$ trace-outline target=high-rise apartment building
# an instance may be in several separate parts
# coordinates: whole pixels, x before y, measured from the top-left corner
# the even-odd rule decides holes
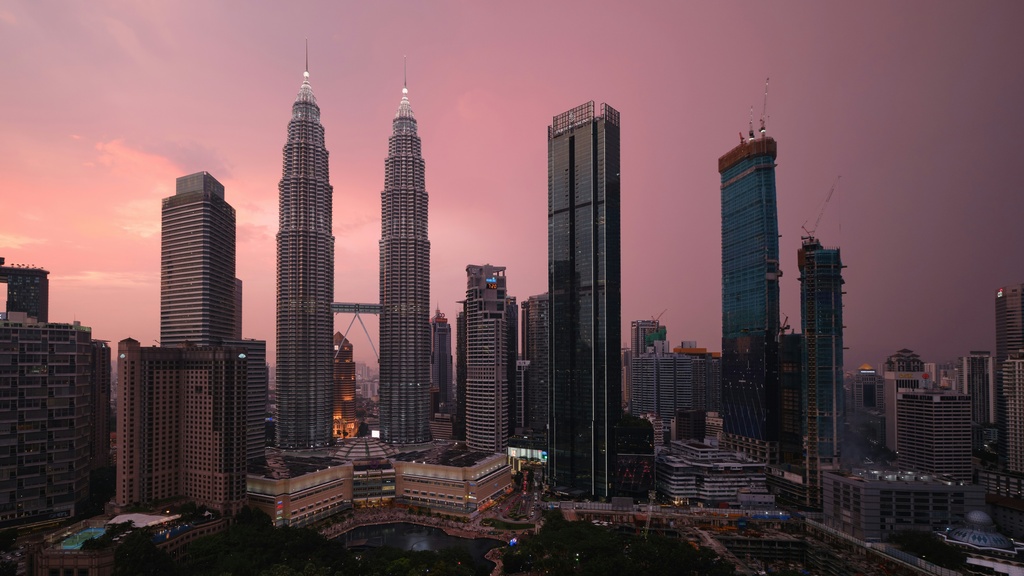
[[[1007,468],[1011,471],[1020,474],[1024,474],[1024,350],[1010,353],[1002,364],[1002,380],[1005,396],[1006,412],[1007,416],[1005,440],[1005,448]]]
[[[1004,372],[1002,366],[1010,354],[1024,349],[1024,284],[1013,284],[997,289],[995,297],[995,312],[996,346],[994,361],[996,405],[996,425],[999,437],[998,442],[1000,456],[1007,457],[1006,449],[1009,445],[1008,420],[1010,416],[1006,402],[1006,395],[1002,380]],[[1018,442],[1024,442],[1022,437]]]
[[[277,351],[276,374],[278,414],[277,425],[278,446],[288,449],[308,448],[328,445],[331,440],[331,391],[334,353],[332,344],[333,316],[331,310],[334,294],[334,239],[332,231],[333,188],[329,180],[328,152],[324,142],[324,128],[320,121],[320,110],[310,85],[308,70],[294,104],[283,154],[283,169],[279,189],[279,231],[277,237]]]
[[[550,324],[548,294],[529,296],[521,305],[522,321],[522,356],[529,364],[526,370],[526,381],[524,387],[524,426],[536,432],[545,431],[548,425],[550,364],[549,339]]]
[[[592,101],[555,116],[548,128],[548,288],[550,312],[550,397],[548,478],[552,485],[598,497],[609,497],[613,492],[614,454],[613,429],[621,414],[621,365],[620,116],[615,109],[603,103],[597,116]]]
[[[765,462],[773,462],[777,457],[780,421],[779,359],[778,340],[780,331],[779,312],[779,253],[775,170],[778,145],[773,138],[762,136],[756,139],[752,135],[720,158],[717,165],[721,178],[722,319],[723,327],[722,356],[722,415],[724,423],[724,441],[729,448],[747,453]]]
[[[92,404],[92,354],[91,331],[77,322],[70,324],[37,322],[25,312],[8,310],[0,324],[0,424],[4,447],[0,462],[0,523],[4,527],[50,522],[71,518],[89,497],[89,477],[92,446],[91,428],[95,408]]]
[[[908,349],[902,349],[888,357],[884,365],[885,440],[887,448],[895,452],[898,448],[897,427],[898,413],[896,407],[896,400],[899,393],[905,391],[913,391],[931,387],[933,374],[926,372],[925,365],[919,355]]]
[[[508,323],[517,319],[507,317],[505,268],[488,265],[467,265],[467,287],[465,304],[467,339],[466,422],[466,442],[470,450],[488,452],[505,452],[509,435],[508,408],[510,384],[508,377],[509,352],[508,347]]]
[[[90,347],[91,358],[90,363],[90,400],[91,414],[89,418],[91,423],[90,460],[90,469],[94,470],[112,465],[110,450],[110,431],[111,357],[111,351],[108,341],[102,340],[91,340]]]
[[[162,346],[176,346],[188,342],[202,347],[234,338],[237,324],[235,262],[236,219],[235,211],[225,200],[225,187],[206,171],[176,178],[176,195],[163,199],[161,217],[161,307],[160,342]]]
[[[805,469],[808,500],[807,504],[814,508],[821,508],[822,471],[839,469],[844,426],[843,351],[843,266],[838,248],[824,248],[816,238],[806,237],[798,253],[798,268],[800,272],[803,376],[806,399],[805,431],[806,453]]]
[[[5,266],[5,259],[0,256],[0,283],[7,285],[7,297],[6,312],[23,312],[40,323],[48,323],[48,270],[31,266]]]
[[[506,379],[508,383],[507,392],[507,434],[512,437],[515,433],[517,414],[521,412],[521,407],[516,385],[519,380],[519,369],[518,365],[519,353],[519,308],[516,297],[506,295],[505,304],[506,332]]]
[[[381,194],[382,228],[380,243],[380,430],[383,441],[399,444],[414,444],[430,441],[430,364],[431,340],[429,316],[430,310],[430,244],[428,236],[428,196],[425,186],[425,167],[417,125],[408,97],[408,89],[403,87],[401,102],[394,118],[385,165],[385,184]]]
[[[659,321],[655,319],[649,320],[637,320],[631,321],[630,332],[630,337],[632,356],[635,357],[646,352],[647,348],[646,340],[648,335],[659,331],[660,327]]]
[[[119,439],[115,507],[119,512],[143,503],[182,497],[225,514],[235,514],[246,504],[247,412],[247,357],[243,348],[183,346],[179,347],[143,347],[131,338],[118,342],[118,373],[120,377],[117,429]]]
[[[453,438],[457,440],[466,440],[466,387],[468,374],[467,359],[468,342],[466,301],[461,301],[462,308],[458,313],[456,319],[456,400],[455,417],[453,423]]]
[[[970,351],[969,355],[959,358],[957,376],[959,381],[957,387],[959,392],[971,395],[972,412],[972,421],[978,424],[994,424],[996,420],[996,404],[994,359],[989,351]]]
[[[335,352],[333,364],[332,407],[332,427],[333,435],[336,440],[356,436],[356,375],[352,343],[339,332],[335,332],[333,339]]]
[[[646,351],[632,358],[631,376],[632,382],[631,414],[637,417],[655,413],[661,420],[663,428],[655,431],[658,443],[663,443],[665,439],[670,437],[672,420],[679,410],[704,409],[695,403],[694,376],[694,359],[689,355],[669,350],[666,340],[658,340]]]
[[[431,388],[434,395],[432,413],[449,415],[453,414],[455,405],[454,382],[452,350],[452,335],[451,326],[443,313],[438,308],[430,322],[431,334]]]

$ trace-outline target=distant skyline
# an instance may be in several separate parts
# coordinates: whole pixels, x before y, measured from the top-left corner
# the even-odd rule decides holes
[[[91,325],[94,338],[116,341],[131,337],[148,346],[160,337],[160,200],[174,194],[175,178],[206,170],[224,185],[237,214],[237,275],[244,283],[244,337],[265,339],[274,359],[275,243],[282,137],[304,68],[304,41],[308,37],[310,74],[322,112],[334,191],[335,301],[377,302],[382,176],[393,114],[402,94],[403,56],[408,56],[408,91],[420,121],[430,201],[431,307],[455,318],[469,263],[504,265],[513,281],[507,289],[521,301],[547,290],[546,131],[553,114],[593,99],[613,104],[622,114],[622,324],[626,336],[630,321],[660,316],[672,344],[688,339],[715,351],[721,348],[720,200],[717,161],[762,114],[765,77],[770,77],[767,131],[777,142],[782,317],[799,327],[799,287],[796,257],[804,222],[811,227],[836,176],[843,177],[814,234],[825,246],[843,249],[846,371],[909,347],[930,363],[995,348],[994,301],[997,287],[1024,282],[1024,196],[1014,171],[1024,164],[1024,76],[1018,61],[1024,49],[1021,2],[709,3],[557,3],[476,4],[463,2],[311,3],[295,6],[210,4],[192,1],[127,4],[104,1],[56,5],[18,0],[0,5],[2,136],[0,140],[0,253],[8,264],[31,264],[50,270],[49,320]],[[377,365],[360,326],[348,332],[357,360]],[[338,316],[334,328],[345,332],[351,317]],[[366,316],[367,327],[376,338],[376,319]]]

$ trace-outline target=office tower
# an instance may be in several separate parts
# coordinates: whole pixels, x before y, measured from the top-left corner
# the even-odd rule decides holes
[[[235,514],[246,504],[247,394],[247,358],[243,348],[185,346],[179,347],[143,347],[131,338],[118,342],[118,370],[121,386],[118,407],[117,432],[119,437],[115,509],[122,511],[144,503],[182,497],[225,514]]]
[[[430,321],[431,337],[431,389],[436,391],[432,412],[450,415],[454,413],[455,400],[454,389],[452,349],[452,337],[451,326],[444,314],[438,308]]]
[[[505,268],[488,265],[467,265],[467,287],[465,304],[467,340],[466,419],[466,442],[470,450],[489,452],[505,452],[508,438],[508,401],[510,384],[508,380],[508,321],[506,303],[506,283]]]
[[[633,354],[631,349],[624,347],[620,351],[622,378],[622,391],[621,402],[622,410],[627,413],[631,413],[632,390],[631,386],[632,378],[632,374],[631,367]]]
[[[862,364],[853,375],[851,381],[853,405],[847,407],[847,411],[856,413],[871,410],[884,411],[885,406],[884,397],[884,376],[880,374],[869,364]]]
[[[989,351],[971,351],[968,356],[961,357],[958,361],[958,392],[971,395],[972,413],[972,421],[979,424],[994,424],[996,420],[996,399],[995,388],[994,359]]]
[[[640,354],[645,353],[647,348],[646,339],[649,334],[657,332],[660,327],[659,321],[655,319],[649,320],[637,320],[631,321],[630,332],[630,337],[632,356],[635,357]]]
[[[468,369],[467,364],[467,353],[468,345],[467,322],[466,301],[461,301],[462,309],[458,312],[456,320],[456,403],[455,418],[453,424],[453,438],[457,440],[466,440],[466,389]]]
[[[90,344],[90,404],[91,414],[89,418],[92,428],[90,443],[90,469],[94,470],[112,465],[110,450],[110,403],[111,381],[111,351],[108,341],[93,339]]]
[[[266,423],[269,388],[266,348],[266,341],[254,339],[233,339],[223,341],[223,347],[244,349],[247,361],[246,419],[247,423],[246,458],[247,465],[256,465],[264,459],[267,441],[266,434]]]
[[[547,293],[529,297],[522,305],[522,356],[529,364],[525,389],[524,426],[534,431],[542,431],[547,430],[549,406],[548,402],[550,369],[549,340],[549,301]]]
[[[908,349],[902,349],[888,357],[884,365],[884,385],[885,433],[886,448],[895,452],[898,450],[897,426],[898,414],[896,408],[896,400],[899,393],[905,391],[909,392],[930,387],[931,383],[931,374],[925,371],[925,364],[916,353]]]
[[[242,339],[242,324],[243,284],[241,279],[235,278],[235,322],[233,339],[238,340]]]
[[[512,434],[521,433],[527,427],[526,414],[526,390],[529,374],[530,361],[526,360],[516,360],[516,375],[514,383],[515,410],[513,414],[513,420],[510,425],[513,429]]]
[[[790,332],[781,335],[779,341],[779,385],[780,395],[778,463],[798,468],[789,471],[803,473],[806,453],[805,438],[807,423],[807,400],[804,385],[804,344],[803,335]],[[801,505],[806,504],[806,491],[802,487],[796,499]]]
[[[707,411],[702,409],[680,409],[676,413],[672,421],[672,441],[694,439],[703,442],[706,436],[707,430]]]
[[[333,436],[336,440],[355,436],[356,430],[356,403],[355,399],[356,379],[352,343],[339,332],[335,332],[333,339],[335,354],[333,362],[332,407],[332,426]]]
[[[972,477],[971,427],[970,422],[971,403],[968,395],[931,386],[917,389],[903,389],[896,394],[896,443],[900,468],[939,474],[947,474],[958,480],[970,482]]]
[[[1005,396],[1006,412],[1008,417],[1005,438],[1005,446],[1007,468],[1012,472],[1024,475],[1024,351],[1010,352],[1008,356],[1002,363],[1002,379]]]
[[[505,305],[506,333],[506,372],[508,403],[508,413],[507,417],[508,427],[507,433],[511,436],[515,434],[516,420],[516,415],[521,409],[517,394],[519,348],[519,308],[516,297],[506,296]]]
[[[8,310],[0,322],[0,404],[0,427],[3,431],[3,457],[0,462],[0,525],[7,527],[65,520],[75,515],[89,496],[92,412],[91,331],[77,322],[70,324],[37,322],[25,312]]]
[[[5,266],[5,259],[0,256],[0,283],[7,284],[7,312],[25,312],[29,318],[35,318],[37,322],[44,323],[48,322],[48,271],[43,269],[29,266]]]
[[[188,342],[202,346],[217,344],[226,339],[234,338],[237,321],[235,263],[235,211],[225,200],[225,187],[206,171],[176,178],[176,194],[162,200],[161,239],[160,345],[175,346]]]
[[[719,159],[718,166],[721,179],[722,314],[723,332],[722,357],[722,414],[724,422],[724,440],[728,446],[770,463],[775,460],[778,447],[780,410],[778,338],[780,332],[779,311],[779,256],[775,169],[777,146],[775,139],[763,136],[757,139],[752,135]]]
[[[320,110],[310,85],[308,69],[293,107],[283,154],[283,169],[279,189],[279,231],[277,237],[277,351],[276,374],[278,411],[277,430],[278,446],[288,449],[307,448],[328,445],[331,440],[331,390],[334,352],[332,348],[333,318],[331,308],[334,292],[334,239],[332,233],[332,187],[329,180],[328,155],[324,142],[324,128],[320,121]]]
[[[430,440],[429,418],[431,414],[430,391],[430,359],[431,345],[429,315],[430,275],[430,243],[428,237],[428,195],[425,188],[424,165],[416,121],[409,102],[407,88],[403,87],[401,102],[393,120],[393,132],[389,139],[389,152],[385,162],[385,185],[381,195],[382,217],[382,233],[380,241],[380,427],[381,437],[386,443],[415,444]]]
[[[798,268],[800,272],[803,375],[806,404],[805,440],[806,444],[806,481],[809,507],[821,508],[822,471],[839,469],[844,426],[843,355],[843,285],[841,256],[839,248],[825,248],[815,237],[806,237],[798,253]]]
[[[925,363],[921,360],[919,355],[908,349],[901,349],[894,354],[888,357],[885,363],[885,372],[925,372]]]
[[[655,446],[662,444],[655,439],[663,432],[646,419],[625,415],[614,425],[615,459],[614,479],[615,483],[615,493],[620,496],[629,496],[635,499],[646,500],[655,487]]]
[[[554,117],[548,129],[548,288],[550,311],[549,481],[551,485],[600,498],[612,495],[614,456],[612,431],[621,413],[621,366],[620,355],[621,289],[619,112],[603,103],[600,116],[596,116],[592,101]]]

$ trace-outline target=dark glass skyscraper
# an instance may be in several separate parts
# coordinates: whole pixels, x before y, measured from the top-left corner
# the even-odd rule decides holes
[[[452,337],[451,326],[443,313],[438,309],[431,321],[431,386],[435,391],[434,405],[432,409],[434,413],[453,414],[455,403],[452,351]]]
[[[525,426],[536,432],[547,430],[549,406],[548,401],[550,370],[549,338],[550,324],[549,301],[547,293],[529,297],[522,305],[522,351],[524,359],[528,361],[527,378],[524,394],[525,406],[523,407]]]
[[[416,121],[407,95],[409,91],[403,87],[403,96],[393,122],[393,132],[389,139],[389,154],[385,161],[385,185],[381,194],[382,232],[380,243],[380,379],[379,402],[381,439],[389,443],[412,444],[430,441],[430,359],[431,345],[429,315],[430,297],[430,243],[428,237],[428,197],[425,187],[425,168]]]
[[[277,237],[277,354],[276,377],[278,396],[277,444],[283,448],[305,448],[329,445],[331,438],[331,390],[333,366],[333,316],[331,312],[334,290],[334,239],[332,233],[332,187],[329,181],[328,154],[324,142],[324,128],[320,121],[320,110],[308,80],[308,70],[293,106],[283,153],[283,172],[279,187],[279,231]]]
[[[595,115],[593,100],[554,117],[548,129],[548,219],[550,332],[549,337],[550,366],[549,481],[558,488],[605,498],[613,493],[614,453],[611,433],[621,414],[620,305],[620,139],[619,112],[603,103],[600,116]]]
[[[176,178],[176,194],[162,200],[161,248],[161,346],[178,346],[187,341],[196,346],[210,346],[235,337],[240,312],[236,307],[235,249],[236,231],[236,212],[225,200],[225,187],[206,171]]]
[[[779,252],[775,176],[776,141],[764,136],[741,143],[719,159],[718,166],[721,177],[722,320],[723,326],[722,361],[722,411],[725,440],[732,447],[771,462],[777,457],[780,410],[778,339],[779,333]]]
[[[801,320],[803,336],[803,374],[807,413],[805,421],[807,505],[817,508],[821,507],[822,471],[839,469],[842,440],[844,407],[843,376],[843,353],[842,264],[839,248],[824,248],[816,238],[809,237],[804,239],[798,254],[801,290]]]

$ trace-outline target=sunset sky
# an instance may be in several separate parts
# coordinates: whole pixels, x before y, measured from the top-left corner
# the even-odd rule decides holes
[[[546,128],[554,115],[592,99],[621,111],[623,336],[631,320],[660,316],[672,343],[690,339],[716,351],[721,345],[720,193],[717,161],[762,113],[766,76],[768,131],[779,143],[777,175],[782,278],[782,312],[799,328],[797,251],[804,224],[812,228],[835,177],[843,176],[815,234],[826,246],[840,246],[846,269],[846,369],[879,361],[899,348],[912,348],[927,361],[946,361],[971,350],[994,349],[994,295],[1000,285],[1024,282],[1024,2],[669,2],[470,2],[34,1],[0,3],[0,257],[50,270],[50,320],[91,325],[95,339],[153,341],[159,337],[160,207],[181,175],[206,170],[223,183],[238,220],[237,274],[244,282],[244,337],[266,339],[272,364],[275,345],[275,244],[282,145],[304,67],[304,42],[308,37],[310,81],[322,110],[334,195],[336,301],[377,302],[380,201],[391,121],[401,98],[403,57],[407,55],[409,97],[419,123],[430,200],[431,300],[452,319],[465,292],[466,264],[506,266],[509,293],[521,299],[546,291]],[[350,334],[360,361],[374,358],[357,323]],[[352,318],[339,316],[335,325],[344,332]],[[377,323],[366,318],[375,342]]]

